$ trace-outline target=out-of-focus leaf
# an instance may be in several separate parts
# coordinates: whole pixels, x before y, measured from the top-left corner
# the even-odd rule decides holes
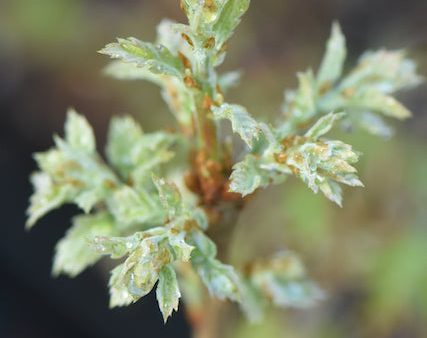
[[[192,254],[191,261],[196,270],[212,296],[222,300],[227,299],[238,301],[240,300],[240,280],[233,267],[222,263],[215,258],[216,254],[216,245],[206,235],[200,232],[194,232],[191,243],[195,248]]]
[[[384,95],[379,92],[375,91],[367,91],[355,95],[349,100],[348,105],[351,108],[355,108],[363,110],[371,111],[380,112],[385,115],[388,116],[403,120],[412,116],[411,112],[394,98],[391,96]]]
[[[89,153],[93,153],[96,149],[96,146],[94,134],[92,128],[84,116],[80,115],[73,109],[69,109],[67,115],[67,119],[65,125],[65,138],[70,147]]]
[[[100,255],[93,251],[88,242],[96,236],[108,236],[112,235],[116,232],[113,220],[108,214],[104,213],[99,214],[78,216],[73,219],[73,226],[67,232],[66,236],[57,243],[53,266],[53,274],[58,275],[62,273],[73,277],[79,274],[86,268],[94,264],[100,259]]]
[[[337,80],[341,77],[346,56],[347,53],[346,48],[346,44],[344,35],[343,35],[339,24],[335,22],[332,27],[331,35],[327,43],[327,47],[325,55],[321,63],[318,73],[317,78],[318,86],[321,86],[327,84],[331,85]]]
[[[340,119],[345,116],[345,113],[331,113],[327,115],[326,115],[321,118],[306,132],[305,136],[314,140],[316,140],[330,131],[334,125],[336,121]]]
[[[133,181],[134,184],[139,180],[151,178],[151,172],[156,170],[159,165],[168,161],[173,157],[173,153],[169,150],[175,141],[175,137],[169,133],[160,132],[148,134],[144,134],[141,127],[130,117],[117,117],[112,119],[109,129],[106,151],[109,162],[117,169],[125,181]]]
[[[260,261],[255,265],[251,274],[251,280],[254,286],[268,299],[276,306],[285,308],[289,307],[304,308],[311,306],[315,304],[324,297],[323,292],[312,282],[307,279],[302,263],[295,255],[289,252],[280,252],[271,259]]]
[[[222,2],[222,8],[214,25],[213,30],[215,33],[217,44],[220,46],[230,38],[233,32],[240,22],[242,17],[249,8],[250,0],[226,0]]]

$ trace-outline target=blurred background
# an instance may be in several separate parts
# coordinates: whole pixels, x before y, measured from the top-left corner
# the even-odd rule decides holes
[[[31,233],[24,231],[25,211],[31,191],[27,176],[36,168],[30,154],[51,147],[53,133],[62,133],[66,107],[72,106],[85,115],[95,128],[99,149],[104,145],[107,124],[112,114],[134,114],[147,132],[174,123],[155,86],[138,82],[118,82],[100,74],[108,59],[95,52],[116,37],[134,36],[144,40],[154,40],[156,24],[164,17],[183,21],[177,0],[0,0],[0,200],[2,223],[0,227],[0,338],[129,337],[190,337],[182,308],[164,327],[153,294],[129,308],[109,310],[106,276],[99,267],[85,272],[75,279],[51,278],[50,271],[55,243],[63,236],[76,209],[68,206],[45,217]],[[254,326],[242,323],[238,337],[333,338],[337,337],[408,338],[427,338],[427,85],[398,96],[414,113],[414,118],[398,127],[395,138],[387,141],[360,134],[339,136],[365,154],[357,168],[367,188],[346,190],[343,209],[336,208],[323,197],[314,195],[300,183],[291,180],[283,186],[261,192],[242,216],[239,236],[233,257],[237,261],[285,247],[299,252],[311,275],[328,293],[327,300],[307,311],[271,311],[265,323]],[[274,117],[279,111],[283,90],[296,86],[296,71],[318,66],[333,19],[339,20],[347,38],[351,64],[363,50],[385,47],[392,49],[406,48],[418,63],[421,75],[427,74],[427,0],[262,0],[255,0],[232,41],[228,59],[222,70],[241,69],[244,73],[241,86],[229,94],[228,101],[245,104],[254,115]]]

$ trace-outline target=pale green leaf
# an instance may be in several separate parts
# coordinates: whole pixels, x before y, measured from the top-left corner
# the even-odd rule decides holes
[[[172,183],[166,181],[165,179],[157,177],[154,174],[152,177],[157,189],[159,193],[160,200],[165,210],[169,213],[170,217],[174,217],[182,212],[182,198],[180,193],[176,185]]]
[[[229,265],[226,265],[215,259],[216,253],[216,245],[206,235],[201,232],[193,232],[191,244],[195,247],[191,257],[191,261],[196,270],[212,296],[221,299],[229,299],[235,301],[240,301],[240,280],[233,267]]]
[[[254,142],[259,138],[260,128],[256,120],[252,118],[245,108],[239,105],[224,104],[219,107],[215,107],[212,109],[213,113],[215,119],[227,119],[231,122],[233,131],[239,134],[249,147],[252,147]]]
[[[180,78],[182,75],[183,68],[180,60],[171,53],[166,47],[159,44],[157,45],[141,41],[133,37],[125,39],[118,39],[118,42],[109,44],[99,52],[108,55],[115,59],[120,59],[125,62],[135,64],[140,67],[147,69],[151,73],[160,75],[173,76]]]
[[[247,155],[244,160],[234,165],[232,174],[230,177],[231,184],[230,185],[230,191],[242,194],[243,197],[252,193],[258,188],[267,186],[269,183],[269,179],[268,172],[260,168],[259,163],[256,157],[252,155]]]
[[[144,80],[152,82],[158,85],[163,85],[164,80],[156,74],[152,73],[145,68],[138,67],[136,64],[131,63],[127,63],[120,60],[117,60],[112,62],[104,68],[104,74],[113,78],[120,80]]]
[[[221,10],[215,23],[213,27],[213,30],[215,33],[218,46],[221,47],[231,36],[236,27],[238,26],[241,20],[241,17],[245,14],[248,9],[250,4],[250,0],[221,0],[222,5]]]
[[[342,190],[340,186],[335,182],[330,179],[326,179],[325,181],[319,184],[319,188],[322,192],[327,198],[341,207],[342,207]]]
[[[100,255],[93,251],[88,242],[96,236],[109,236],[114,234],[115,230],[113,221],[109,215],[104,213],[78,216],[73,219],[73,226],[67,232],[66,236],[57,243],[53,266],[53,274],[58,275],[62,273],[73,277],[79,274],[86,268],[94,264],[100,259]]]
[[[381,50],[377,51],[370,51],[363,54],[360,58],[358,64],[354,69],[342,82],[338,88],[355,90],[360,89],[368,90],[366,89],[375,90],[384,94],[390,94],[399,90],[411,88],[419,84],[423,80],[420,76],[416,74],[416,67],[414,62],[407,58],[404,51],[394,51]]]
[[[302,263],[295,255],[289,252],[280,252],[268,260],[262,260],[257,262],[254,267],[251,276],[252,283],[267,299],[271,300],[274,305],[285,308],[289,307],[300,308],[305,308],[313,305],[324,298],[324,295],[317,285],[307,279]]]
[[[27,211],[28,219],[26,223],[26,228],[31,228],[42,217],[49,212],[59,207],[70,200],[70,199],[75,193],[74,188],[68,185],[59,186],[55,185],[50,176],[43,172],[38,172],[31,175],[31,182],[35,190],[30,199],[30,205]]]
[[[127,185],[121,188],[116,190],[109,199],[107,203],[109,209],[116,219],[118,223],[125,225],[140,224],[156,224],[161,222],[165,214],[158,208],[157,201],[154,196],[151,196],[146,193],[138,192]]]
[[[159,276],[159,280],[156,291],[157,300],[165,323],[174,310],[176,311],[178,310],[179,300],[181,296],[175,271],[172,266],[166,265],[161,269]]]
[[[241,72],[237,71],[230,71],[219,76],[218,79],[218,83],[222,91],[226,93],[228,91],[232,88],[236,87],[239,84],[241,76]]]
[[[79,114],[73,109],[69,109],[67,115],[67,119],[65,125],[65,138],[67,142],[72,148],[86,152],[91,153],[95,152],[96,146],[95,139],[93,131],[86,118]]]
[[[109,254],[113,258],[120,258],[127,255],[126,259],[119,269],[113,274],[114,280],[110,282],[111,301],[112,306],[118,306],[127,304],[136,301],[150,292],[155,285],[159,278],[159,274],[163,267],[176,261],[189,261],[193,247],[185,241],[185,233],[170,230],[165,227],[158,227],[142,232],[138,232],[129,237],[123,238],[117,238],[99,237],[94,239],[93,246],[98,253],[103,254]]]
[[[134,182],[143,178],[149,179],[153,170],[154,172],[159,165],[168,161],[173,157],[173,153],[169,149],[174,143],[176,138],[171,134],[160,132],[148,134],[144,134],[138,123],[132,117],[119,117],[113,118],[110,124],[106,149],[107,157],[109,161],[118,171],[125,181],[132,181]]]
[[[373,113],[365,112],[360,114],[359,118],[357,119],[357,123],[359,127],[374,135],[380,136],[384,138],[390,138],[394,133],[393,128],[387,124],[385,122],[381,117]]]
[[[399,102],[391,96],[384,95],[377,91],[371,90],[354,95],[349,101],[349,107],[354,108],[371,111],[379,112],[387,116],[393,117],[401,120],[406,119],[412,116],[411,112]]]
[[[122,282],[122,272],[124,268],[124,264],[120,264],[114,268],[111,272],[111,274],[109,282],[110,300],[109,304],[110,308],[125,306],[129,305],[129,304],[133,303],[133,299],[126,287]]]
[[[331,35],[327,43],[327,47],[325,55],[321,63],[317,77],[318,86],[321,86],[327,84],[331,85],[337,80],[341,77],[343,69],[344,62],[347,54],[345,38],[342,32],[339,24],[335,22],[332,27]]]
[[[347,114],[343,113],[330,113],[320,118],[307,132],[306,131],[305,137],[312,138],[310,139],[316,140],[330,131],[336,122],[336,121],[341,119],[342,118]]]

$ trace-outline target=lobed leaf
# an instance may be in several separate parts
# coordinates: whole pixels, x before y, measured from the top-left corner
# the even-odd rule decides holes
[[[165,322],[166,324],[167,318],[171,316],[172,312],[178,310],[179,300],[181,296],[175,271],[170,265],[166,265],[161,269],[159,276],[159,280],[156,291],[157,300]]]
[[[73,226],[67,232],[65,237],[60,240],[56,246],[52,272],[56,276],[62,273],[71,277],[75,277],[88,267],[94,264],[100,259],[100,255],[94,252],[89,245],[89,241],[96,236],[110,236],[116,233],[115,225],[111,217],[105,213],[99,213],[92,215],[84,215],[78,216],[73,219]]]
[[[335,22],[332,27],[332,32],[330,37],[327,43],[327,49],[322,61],[318,72],[317,79],[318,87],[326,84],[331,85],[341,77],[346,56],[347,52],[345,38],[341,30],[339,23]]]
[[[181,61],[169,51],[165,46],[158,44],[156,45],[151,43],[143,42],[135,38],[130,37],[126,39],[117,39],[118,42],[109,44],[99,52],[108,55],[115,59],[119,59],[127,63],[131,63],[143,68],[152,73],[158,75],[172,76],[181,78],[183,70]]]
[[[254,266],[250,278],[253,286],[276,306],[286,308],[290,307],[299,308],[304,308],[309,307],[315,304],[320,300],[324,298],[324,295],[317,285],[307,279],[304,269],[300,260],[293,254],[289,252],[279,252],[269,260],[264,260],[258,261]]]
[[[254,143],[258,138],[261,130],[256,120],[252,118],[245,108],[239,105],[224,104],[219,107],[214,107],[212,110],[214,118],[218,120],[221,119],[227,119],[231,122],[232,126],[234,132],[238,133],[245,143],[250,147],[252,147]]]

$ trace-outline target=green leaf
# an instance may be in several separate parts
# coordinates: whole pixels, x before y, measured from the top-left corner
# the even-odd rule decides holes
[[[148,71],[147,69],[139,67],[135,64],[131,63],[126,63],[120,60],[112,62],[104,68],[104,74],[113,78],[120,80],[145,80],[154,83],[158,85],[162,85],[164,81],[161,77]]]
[[[328,133],[332,128],[336,122],[338,120],[342,118],[347,114],[344,113],[328,113],[330,114],[324,116],[321,118],[306,132],[305,137],[312,138],[310,139],[316,140],[320,137]]]
[[[266,187],[270,183],[269,174],[264,170],[260,168],[260,164],[256,157],[252,155],[247,155],[244,160],[234,165],[232,174],[230,177],[231,184],[230,185],[230,191],[242,194],[242,196],[248,195],[254,192],[257,188],[262,187]]]
[[[154,74],[177,77],[181,79],[183,68],[179,59],[172,54],[166,47],[159,44],[157,45],[141,41],[131,37],[126,39],[118,39],[117,43],[108,44],[100,53],[108,55],[115,59],[120,59],[125,62],[135,64]]]
[[[301,262],[295,255],[289,252],[280,252],[268,260],[262,260],[257,262],[254,266],[251,276],[251,280],[254,286],[269,300],[276,306],[286,308],[290,307],[299,308],[304,308],[312,306],[324,298],[324,294],[314,283],[308,280]]]
[[[386,116],[394,117],[401,120],[406,119],[412,116],[411,112],[394,98],[391,96],[384,95],[377,91],[371,90],[353,96],[349,101],[349,107],[363,110],[374,111],[380,112]]]
[[[351,164],[358,161],[359,154],[353,151],[351,146],[339,141],[331,141],[328,140],[320,142],[307,142],[293,146],[287,152],[286,163],[296,175],[300,177],[316,194],[320,188],[327,198],[341,206],[341,190],[337,188],[335,184],[331,184],[331,180],[351,186],[364,186],[356,174],[356,169]]]
[[[231,71],[220,75],[218,79],[218,83],[222,91],[226,93],[227,92],[231,89],[235,87],[239,84],[241,77],[241,72],[237,71]]]
[[[151,225],[161,223],[165,214],[158,208],[157,201],[154,197],[146,193],[144,194],[140,194],[135,190],[128,186],[124,186],[113,193],[107,203],[110,211],[114,216],[116,218],[117,222],[123,225],[142,224]]]
[[[122,282],[122,276],[123,270],[125,267],[124,263],[115,267],[111,272],[109,283],[110,300],[109,304],[110,308],[125,306],[129,305],[133,303],[133,299],[126,286]]]
[[[95,151],[95,145],[92,130],[84,118],[71,110],[67,117],[65,132],[65,140],[55,136],[56,147],[43,153],[37,153],[34,157],[41,171],[32,176],[32,181],[35,191],[30,200],[30,206],[28,210],[27,228],[33,226],[37,220],[48,212],[60,206],[65,203],[74,202],[87,213],[98,203],[109,196],[118,183],[117,179],[112,171],[104,164],[99,156]]]
[[[65,125],[65,138],[67,142],[72,148],[83,151],[88,153],[92,153],[96,151],[96,146],[94,134],[92,129],[87,120],[83,116],[78,114],[74,109],[69,109],[67,115],[67,119]]]
[[[282,106],[282,111],[286,119],[282,125],[280,126],[278,131],[281,136],[285,137],[296,132],[301,125],[305,125],[317,112],[316,104],[317,96],[314,77],[312,71],[309,71],[297,74],[299,83],[298,91],[286,91],[284,102]]]
[[[239,279],[232,266],[226,265],[215,259],[209,259],[196,263],[196,268],[202,280],[208,289],[209,293],[213,296],[221,300],[229,299],[235,301],[240,301]]]
[[[250,0],[223,0],[222,8],[216,21],[213,27],[213,31],[215,32],[217,43],[217,45],[221,47],[231,36],[233,32],[239,24],[241,20],[241,17],[245,14],[248,9],[250,4]]]
[[[363,54],[359,59],[358,65],[354,69],[347,77],[345,77],[339,87],[342,89],[354,89],[375,90],[384,94],[390,94],[399,90],[411,88],[421,83],[422,79],[416,72],[416,66],[414,62],[406,57],[405,51],[394,51],[380,50],[378,51],[370,51]]]
[[[225,265],[215,258],[216,254],[216,245],[204,234],[200,232],[193,232],[191,244],[195,245],[195,249],[192,254],[191,261],[196,270],[209,291],[211,295],[222,300],[227,299],[235,301],[240,301],[240,280],[233,267],[229,265]]]
[[[219,107],[215,107],[212,109],[215,119],[227,119],[231,122],[233,131],[239,134],[249,147],[252,147],[254,142],[259,138],[260,128],[256,120],[252,118],[245,108],[239,105],[224,104]]]
[[[73,226],[67,232],[66,236],[57,243],[53,266],[53,274],[57,276],[62,273],[74,277],[80,273],[85,269],[95,263],[100,259],[100,255],[93,251],[89,245],[89,241],[96,236],[109,236],[115,233],[114,223],[109,215],[104,212],[99,214],[78,216],[73,219]]]
[[[106,149],[107,157],[109,161],[118,171],[125,181],[132,181],[135,183],[143,178],[149,179],[152,171],[155,171],[159,165],[169,161],[173,157],[173,153],[169,149],[174,143],[176,139],[173,135],[162,132],[148,134],[144,134],[138,123],[132,118],[128,116],[126,117],[119,117],[113,118],[110,124]]]
[[[393,128],[384,122],[382,118],[376,114],[367,112],[363,112],[356,121],[359,127],[374,135],[376,135],[385,138],[390,138],[394,133]]]
[[[139,299],[149,293],[155,285],[159,278],[160,271],[166,266],[176,261],[181,261],[185,262],[190,260],[191,253],[194,248],[185,241],[185,233],[169,229],[165,227],[158,227],[142,232],[138,232],[129,237],[123,238],[117,238],[99,237],[94,239],[93,245],[97,252],[101,254],[109,254],[113,258],[120,258],[126,255],[128,256],[125,261],[112,276],[110,281],[111,305],[116,306],[126,305]],[[121,292],[124,296],[119,296]]]
[[[342,32],[339,24],[335,22],[332,27],[331,35],[327,43],[327,49],[325,55],[323,59],[317,76],[317,80],[318,86],[321,86],[327,84],[331,85],[337,80],[341,77],[346,56],[347,52],[345,38]]]
[[[176,185],[172,183],[167,182],[165,179],[157,177],[154,174],[152,177],[157,189],[159,193],[160,200],[162,204],[164,209],[168,212],[170,217],[172,218],[182,213],[183,208],[181,195]]]
[[[50,176],[43,172],[38,172],[31,175],[31,182],[35,190],[30,199],[30,205],[27,211],[28,219],[26,223],[27,230],[34,226],[39,219],[49,212],[59,207],[68,201],[75,194],[73,187],[67,185],[63,186],[59,186],[55,185]]]
[[[165,322],[166,324],[167,318],[172,315],[173,310],[178,311],[179,300],[181,296],[175,271],[170,265],[166,265],[161,269],[159,276],[159,280],[156,291],[157,300]]]

